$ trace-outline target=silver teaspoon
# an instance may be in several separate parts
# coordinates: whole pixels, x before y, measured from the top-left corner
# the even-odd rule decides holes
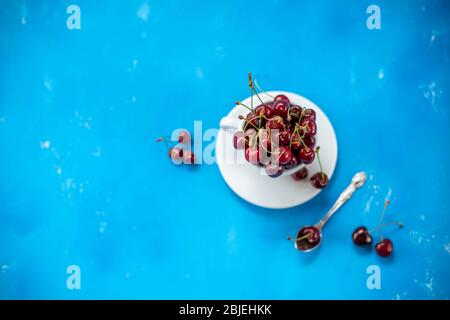
[[[366,176],[365,172],[359,172],[354,175],[350,184],[340,195],[338,199],[327,213],[318,223],[313,226],[305,226],[300,229],[295,240],[295,248],[303,252],[310,252],[315,249],[320,245],[322,238],[322,230],[324,226],[328,221],[338,210],[344,204],[348,201],[356,190],[364,185],[366,181]]]

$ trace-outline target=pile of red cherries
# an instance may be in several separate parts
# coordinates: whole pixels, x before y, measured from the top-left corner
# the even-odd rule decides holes
[[[310,179],[313,186],[317,188],[324,188],[328,183],[328,176],[323,172],[321,163],[318,155],[320,148],[316,146],[316,135],[317,131],[316,118],[316,112],[312,109],[302,107],[291,102],[287,96],[282,94],[272,97],[273,102],[263,102],[254,88],[250,73],[249,78],[249,86],[256,95],[261,103],[254,108],[239,102],[235,104],[243,106],[250,111],[244,116],[242,114],[239,118],[244,121],[242,129],[234,133],[233,144],[235,149],[244,150],[245,159],[250,163],[264,168],[267,175],[274,178],[278,177],[286,170],[294,168],[301,164],[310,165],[317,156],[319,161],[321,171],[313,175]],[[296,181],[304,179],[308,176],[308,169],[304,167],[291,176]]]

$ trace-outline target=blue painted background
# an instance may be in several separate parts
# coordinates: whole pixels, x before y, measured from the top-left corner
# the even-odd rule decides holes
[[[448,299],[450,293],[449,182],[450,6],[447,1],[296,1],[292,0],[214,1],[135,0],[129,1],[5,1],[0,2],[0,297],[25,299],[64,298],[166,298],[375,299]],[[250,70],[266,89],[297,92],[313,100],[327,113],[335,128],[340,146],[338,165],[330,186],[311,202],[291,210],[273,211],[251,206],[233,194],[224,182],[216,165],[202,165],[196,168],[173,166],[163,146],[154,142],[155,138],[178,128],[193,129],[193,120],[203,120],[203,128],[215,128],[237,99],[247,98],[246,73]],[[322,216],[358,170],[365,170],[371,179],[326,227],[323,247],[307,256],[295,251],[286,236],[293,235],[301,225],[314,223]],[[404,221],[404,230],[386,232],[395,244],[395,255],[388,260],[355,248],[349,237],[356,225],[376,226],[384,198],[390,193],[392,202],[385,219]],[[382,290],[366,289],[366,268],[373,263],[382,267]],[[382,30],[366,29],[366,9],[371,3],[381,6]],[[81,7],[81,30],[66,29],[66,6],[75,3]],[[66,267],[72,264],[81,266],[81,291],[66,289]]]

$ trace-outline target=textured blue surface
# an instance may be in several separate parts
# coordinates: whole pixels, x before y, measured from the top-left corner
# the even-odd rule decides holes
[[[450,293],[449,184],[449,101],[450,13],[448,1],[217,1],[1,1],[0,8],[0,298],[254,298],[295,299],[319,298],[448,299]],[[203,128],[215,128],[236,100],[247,97],[246,74],[250,70],[266,89],[293,91],[316,101],[333,122],[339,142],[339,162],[330,186],[314,200],[300,207],[279,211],[265,210],[245,203],[228,189],[215,165],[202,165],[195,169],[171,165],[162,146],[153,142],[156,137],[178,128],[193,129],[193,120],[203,120]],[[316,222],[358,170],[366,170],[371,179],[327,226],[323,246],[310,256],[298,253],[286,239],[302,225]],[[356,249],[349,238],[353,229],[360,224],[375,225],[388,192],[393,202],[385,218],[404,221],[405,229],[388,233],[395,243],[395,255],[387,260]],[[382,290],[366,289],[366,268],[373,263],[382,267]],[[382,30],[366,29],[366,7],[372,3],[381,6]],[[66,6],[75,3],[82,8],[81,30],[66,29]],[[66,287],[66,267],[72,264],[80,265],[82,289],[70,291]]]

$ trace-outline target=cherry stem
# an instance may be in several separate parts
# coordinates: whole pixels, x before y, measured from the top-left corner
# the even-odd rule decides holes
[[[319,164],[320,170],[321,170],[322,180],[322,182],[325,178],[323,170],[322,165],[319,154],[320,148],[320,146],[318,146],[315,151],[316,153]]]
[[[383,221],[385,213],[386,210],[390,203],[390,202],[387,198],[384,203],[384,206],[382,212],[380,216],[379,224],[381,225]],[[382,231],[380,228],[379,235],[380,233],[380,237],[383,241],[383,236]]]
[[[164,138],[166,137],[160,137],[156,139],[156,142],[164,142],[164,146],[165,145],[167,150],[169,150],[169,148],[170,148],[166,139]]]
[[[399,228],[403,228],[404,226],[401,222],[393,221],[395,222],[384,223],[386,224],[381,224],[377,226],[370,230],[369,229],[369,233],[373,233],[372,232],[382,228],[386,227],[390,225],[394,225],[394,224],[399,226]]]
[[[253,109],[249,107],[241,102],[237,101],[239,102],[236,102],[236,105],[240,105],[243,106],[252,112],[253,112]]]
[[[254,92],[259,100],[260,100],[261,104],[265,104],[264,103],[260,97],[253,84],[252,74],[250,73],[248,74],[248,78],[249,88],[250,86],[252,93],[252,97]],[[253,105],[252,106],[253,108]]]
[[[261,88],[258,84],[256,79],[255,78],[254,83],[255,85],[258,90],[259,90],[264,94],[268,96],[273,99],[274,99],[274,97],[266,92],[262,89]]]
[[[310,238],[311,237],[311,233],[309,232],[308,234],[301,236],[303,237],[296,238],[296,241],[298,241],[302,240],[306,238]]]

